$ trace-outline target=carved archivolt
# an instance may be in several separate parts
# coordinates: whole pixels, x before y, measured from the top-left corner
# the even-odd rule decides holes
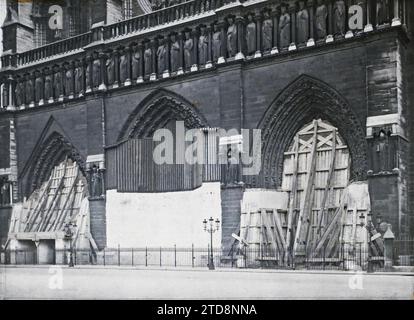
[[[150,95],[131,113],[122,129],[118,139],[119,142],[129,138],[150,138],[156,129],[163,128],[170,120],[184,121],[185,128],[195,128],[208,127],[207,122],[201,114],[197,111],[193,105],[182,97],[174,93],[161,89]]]
[[[349,147],[352,161],[351,168],[351,180],[365,180],[367,169],[367,146],[364,127],[358,119],[346,100],[334,89],[325,83],[309,76],[304,75],[300,77],[286,88],[271,104],[257,127],[262,130],[262,168],[259,180],[253,179],[253,184],[268,188],[277,188],[281,183],[283,168],[283,153],[287,150],[295,135],[302,126],[314,119],[322,119],[328,121],[337,128]]]
[[[47,180],[54,167],[62,161],[63,161],[66,156],[74,161],[78,164],[81,171],[85,176],[85,162],[83,158],[71,143],[60,134],[54,131],[42,144],[31,161],[32,165],[29,171],[25,192],[28,197],[36,188],[40,187],[43,182]]]

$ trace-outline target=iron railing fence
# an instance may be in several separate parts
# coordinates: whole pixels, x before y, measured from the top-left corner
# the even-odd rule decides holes
[[[315,257],[309,256],[297,256],[293,258],[292,252],[279,251],[268,248],[245,248],[224,252],[220,248],[213,249],[213,260],[215,268],[243,268],[286,269],[329,270],[357,270],[366,271],[368,267],[368,261],[372,262],[373,269],[378,271],[384,269],[384,257],[373,257],[362,244],[356,244],[352,250],[342,244],[333,257],[322,254]],[[181,247],[172,247],[122,248],[106,248],[98,253],[93,250],[73,248],[72,257],[74,265],[128,266],[135,267],[173,267],[204,268],[208,266],[211,254],[209,248]],[[71,251],[67,249],[63,250],[55,250],[46,254],[33,249],[0,251],[0,264],[13,264],[21,265],[46,264],[67,265],[70,261]]]
[[[400,237],[396,239],[395,238],[393,245],[393,253],[394,265],[399,266],[414,266],[414,238],[408,237]]]

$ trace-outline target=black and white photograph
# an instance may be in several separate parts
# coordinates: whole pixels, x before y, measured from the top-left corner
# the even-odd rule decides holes
[[[414,0],[0,0],[0,300],[153,300],[150,319],[166,319],[250,316],[266,319],[256,300],[414,300]]]

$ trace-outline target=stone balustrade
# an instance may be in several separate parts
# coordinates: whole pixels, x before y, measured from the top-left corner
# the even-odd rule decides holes
[[[2,58],[2,69],[0,75],[2,94],[2,110],[22,109],[81,98],[90,93],[104,91],[177,76],[210,68],[238,60],[248,61],[270,55],[275,55],[340,41],[351,41],[352,38],[405,25],[405,0],[384,1],[364,0],[361,6],[352,7],[354,0],[315,0],[284,2],[278,0],[237,2],[217,0],[192,0],[110,25],[97,25],[90,32],[18,54],[5,54]]]

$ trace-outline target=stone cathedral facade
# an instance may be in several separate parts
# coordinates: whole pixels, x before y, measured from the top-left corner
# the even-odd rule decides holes
[[[3,25],[3,54],[1,58],[0,157],[0,242],[4,249],[39,248],[44,263],[57,262],[61,258],[49,252],[69,246],[64,231],[68,223],[77,223],[76,246],[93,249],[97,256],[104,248],[114,246],[204,245],[206,241],[202,231],[202,219],[212,216],[221,220],[221,238],[217,241],[224,253],[231,251],[235,241],[233,233],[241,237],[253,247],[265,247],[299,257],[309,255],[316,257],[322,249],[335,257],[339,242],[351,247],[357,242],[363,243],[372,230],[391,229],[396,236],[412,236],[414,232],[414,114],[414,48],[413,44],[414,6],[409,0],[317,0],[297,1],[263,0],[255,1],[211,0],[167,1],[121,0],[69,0],[31,1],[7,0],[7,15]],[[203,136],[204,163],[154,163],[153,155],[158,142],[152,137],[162,128],[170,129],[174,137],[193,128]],[[259,171],[247,174],[242,163],[232,160],[244,157],[259,160]],[[174,141],[173,159],[182,158],[191,141]],[[241,133],[260,132],[260,140],[249,139]]]

